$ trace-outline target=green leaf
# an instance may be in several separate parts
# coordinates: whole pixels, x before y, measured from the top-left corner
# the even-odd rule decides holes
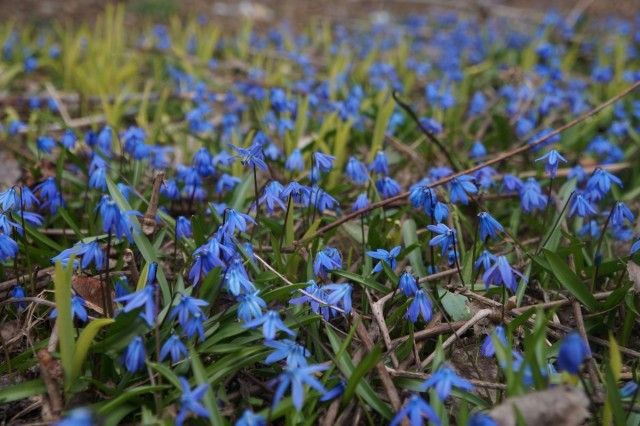
[[[83,363],[87,355],[89,348],[98,332],[104,327],[115,322],[115,320],[110,318],[99,318],[91,321],[82,331],[76,343],[73,357],[73,361],[70,380],[73,382],[79,377]]]
[[[427,270],[424,264],[420,247],[417,237],[417,233],[415,220],[411,219],[408,219],[403,222],[401,231],[402,233],[404,245],[407,247],[415,245],[415,248],[408,253],[407,256],[415,274],[420,278],[427,275]]]
[[[0,404],[5,404],[41,394],[46,393],[46,388],[42,379],[37,379],[8,386],[3,385],[3,386],[0,390]]]
[[[214,426],[224,425],[225,423],[219,412],[215,396],[210,386],[209,387],[203,399],[204,404],[209,412],[209,420],[211,425]],[[208,378],[197,351],[192,347],[190,350],[191,363],[195,380],[199,384],[208,384]]]
[[[345,403],[352,399],[357,386],[365,375],[372,369],[374,368],[379,361],[382,355],[382,351],[380,346],[376,345],[373,350],[366,355],[353,371],[347,383],[342,399]]]
[[[107,415],[115,410],[123,404],[133,398],[140,395],[149,394],[167,389],[167,385],[147,385],[127,389],[116,397],[110,400],[96,404],[96,413],[103,416]]]
[[[65,386],[68,390],[72,385],[72,379],[74,348],[75,344],[75,333],[73,325],[71,301],[71,277],[73,270],[73,264],[74,260],[73,255],[69,260],[66,268],[62,265],[60,261],[56,262],[53,280],[55,293],[55,302],[57,310],[57,316],[56,323],[59,339],[60,353],[61,363],[64,371],[65,379]]]
[[[559,283],[591,311],[594,311],[598,309],[598,303],[591,293],[589,289],[558,255],[548,250],[544,250],[544,254],[549,266],[550,270],[553,274]]]
[[[375,290],[384,294],[389,293],[390,289],[375,281],[347,271],[338,270],[334,270],[332,273],[363,285],[371,289]]]
[[[151,369],[155,370],[163,376],[173,385],[179,390],[182,390],[181,385],[177,375],[168,367],[166,365],[149,361],[147,363]]]

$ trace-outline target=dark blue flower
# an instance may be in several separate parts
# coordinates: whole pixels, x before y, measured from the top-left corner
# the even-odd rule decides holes
[[[582,365],[590,355],[589,347],[577,331],[572,331],[561,342],[558,354],[557,364],[559,371],[566,371],[571,374],[578,375]]]
[[[408,272],[403,272],[399,278],[398,285],[399,288],[405,296],[410,297],[414,295],[418,289],[417,282],[413,275]]]
[[[465,379],[457,375],[457,374],[452,368],[445,364],[440,367],[437,371],[433,373],[431,377],[424,382],[421,387],[423,391],[433,387],[440,400],[443,401],[447,399],[451,392],[452,388],[456,388],[467,391],[473,390],[473,385]]]
[[[374,251],[367,251],[368,256],[379,261],[375,266],[372,271],[372,273],[376,273],[382,271],[383,267],[383,262],[387,264],[392,270],[395,269],[396,263],[396,258],[401,250],[401,246],[396,246],[389,251],[382,249],[378,249]]]
[[[175,230],[176,238],[180,239],[183,238],[189,238],[192,236],[192,232],[191,223],[189,219],[183,216],[179,216],[176,221],[176,228]]]
[[[369,166],[369,170],[374,172],[385,176],[388,175],[388,164],[386,154],[382,151],[378,151],[375,156],[373,161]]]
[[[523,185],[521,179],[517,177],[510,174],[504,174],[503,177],[503,187],[505,191],[510,192],[515,192],[520,191]]]
[[[586,192],[588,192],[590,200],[594,201],[598,201],[606,195],[614,184],[622,188],[622,182],[618,177],[603,169],[597,168],[587,182],[586,187]]]
[[[204,330],[203,323],[205,319],[204,315],[198,312],[189,317],[189,318],[183,326],[184,332],[187,338],[191,338],[197,334],[198,338],[200,341],[204,340]]]
[[[324,287],[319,287],[314,280],[309,280],[307,286],[304,290],[300,290],[303,294],[301,297],[293,298],[288,303],[295,304],[300,304],[309,303],[312,311],[317,314],[321,314],[326,321],[338,315],[338,311],[331,306],[327,300],[327,293]]]
[[[184,328],[190,318],[196,315],[203,315],[201,308],[208,305],[208,302],[200,299],[194,298],[185,294],[181,294],[179,302],[171,309],[169,316],[170,320],[177,317],[180,325]]]
[[[536,161],[544,161],[545,166],[545,170],[548,176],[554,178],[557,174],[557,170],[560,162],[566,163],[567,161],[557,150],[553,149],[548,152],[540,158],[536,159]]]
[[[283,323],[278,312],[273,310],[269,310],[261,316],[246,322],[242,325],[246,328],[255,328],[262,324],[262,329],[265,340],[271,340],[275,339],[278,330],[282,331],[292,336],[296,334]]]
[[[444,223],[439,223],[435,225],[428,225],[426,228],[437,235],[431,239],[429,243],[430,246],[441,246],[441,254],[443,257],[449,248],[449,247],[455,245],[456,241],[456,231],[447,227]]]
[[[634,396],[638,390],[639,386],[637,382],[631,381],[627,381],[620,389],[620,396],[623,398],[629,398]]]
[[[36,142],[38,151],[45,152],[43,153],[51,154],[56,144],[54,139],[52,137],[48,136],[41,136],[37,138]]]
[[[367,183],[369,179],[367,169],[364,164],[355,157],[351,156],[348,161],[345,170],[347,176],[354,184],[359,185],[363,185]]]
[[[123,312],[127,313],[139,308],[144,307],[144,311],[139,315],[145,320],[149,327],[153,327],[155,323],[156,313],[156,309],[154,295],[156,290],[155,285],[146,285],[140,290],[114,300],[117,302],[125,302],[125,306]]]
[[[393,179],[390,177],[386,176],[378,179],[375,183],[376,188],[379,193],[382,197],[384,199],[393,197],[399,194],[401,189],[399,184]]]
[[[418,289],[415,293],[414,299],[412,301],[407,310],[406,317],[414,323],[418,320],[418,316],[422,316],[423,320],[428,323],[432,317],[432,306],[428,296],[423,289]]]
[[[479,191],[473,182],[474,178],[470,176],[465,175],[452,179],[449,185],[449,189],[450,199],[453,204],[459,202],[465,205],[468,204],[468,194],[475,194]]]
[[[166,341],[161,348],[160,353],[160,361],[164,361],[170,354],[172,363],[176,363],[183,359],[187,356],[188,352],[186,347],[177,335],[172,334]]]
[[[26,293],[24,289],[21,285],[16,285],[10,290],[9,294],[11,298],[17,299],[21,299],[26,297]],[[27,303],[24,301],[19,301],[14,303],[14,306],[20,311],[24,310],[27,306]]]
[[[0,262],[4,262],[10,259],[14,259],[18,252],[19,248],[17,243],[13,239],[8,236],[4,234],[0,234]]]
[[[254,138],[254,143],[248,148],[243,148],[232,146],[232,147],[237,153],[240,160],[242,164],[251,168],[257,168],[266,172],[267,166],[265,162],[261,144],[256,144]]]
[[[629,221],[632,224],[635,219],[633,214],[624,202],[619,201],[615,203],[611,217],[611,224],[617,227],[623,226],[625,219]]]
[[[292,368],[308,366],[307,359],[311,354],[305,347],[290,339],[284,339],[282,340],[277,340],[265,341],[265,346],[275,349],[266,359],[264,363],[269,364],[286,359],[287,367]]]
[[[428,420],[434,424],[439,426],[441,422],[435,410],[424,400],[417,394],[413,394],[397,413],[390,422],[390,426],[396,426],[401,424],[407,418],[410,426],[422,426],[424,423],[424,419]]]
[[[128,372],[133,373],[140,371],[144,367],[145,363],[145,350],[142,338],[136,335],[128,345],[125,353],[123,358],[124,364]]]
[[[496,261],[496,256],[486,250],[483,250],[474,263],[474,268],[478,270],[481,266],[485,271],[491,267],[492,263]]]
[[[287,368],[282,372],[278,378],[279,383],[274,394],[273,401],[273,408],[277,405],[283,397],[285,392],[290,385],[291,387],[292,398],[294,407],[299,411],[302,409],[304,402],[304,384],[308,385],[312,388],[321,393],[326,393],[326,389],[314,376],[315,373],[328,369],[327,365],[311,365],[292,368]]]
[[[72,317],[77,319],[82,322],[86,322],[88,318],[87,312],[85,308],[85,301],[80,296],[74,295],[71,299]],[[58,313],[55,307],[51,312],[49,316],[51,318],[56,318]]]
[[[212,163],[213,159],[210,153],[206,148],[202,147],[193,155],[192,161],[192,165],[197,172],[200,176],[205,177],[209,176],[213,174],[215,170]]]
[[[327,246],[318,252],[315,258],[313,265],[314,274],[319,277],[323,278],[327,277],[328,272],[342,268],[342,258],[339,251],[332,247]]]
[[[285,200],[288,200],[289,196],[295,203],[302,204],[309,196],[311,191],[309,187],[302,185],[295,181],[292,181],[284,187],[281,193],[281,197]]]
[[[496,353],[495,349],[493,336],[495,336],[502,345],[506,347],[508,344],[507,339],[505,334],[505,330],[503,326],[499,325],[495,329],[493,333],[486,336],[481,346],[480,351],[481,354],[486,357],[491,357]]]
[[[352,211],[356,211],[364,209],[368,207],[369,207],[370,203],[366,193],[365,192],[361,193],[360,193],[354,202],[352,206]]]
[[[106,266],[105,259],[105,255],[98,241],[96,240],[87,243],[80,243],[75,253],[83,258],[81,264],[82,268],[88,268],[92,262],[97,270],[101,270]]]
[[[595,208],[591,203],[582,193],[579,193],[574,195],[572,199],[571,205],[569,209],[569,216],[577,215],[584,218],[593,215],[597,214],[597,210]]]
[[[517,276],[524,279],[524,276],[518,271],[512,268],[505,256],[498,256],[494,264],[483,273],[483,280],[487,289],[490,284],[497,285],[503,285],[514,293],[517,291]]]
[[[200,384],[192,390],[188,381],[183,377],[179,377],[182,392],[180,398],[180,408],[176,417],[176,426],[182,426],[189,414],[193,414],[196,416],[208,418],[209,414],[206,408],[202,405],[201,401],[209,389],[209,383]]]
[[[504,231],[504,229],[500,223],[496,220],[487,212],[482,212],[478,214],[479,222],[479,232],[481,241],[485,241],[489,238],[495,238],[499,233]]]

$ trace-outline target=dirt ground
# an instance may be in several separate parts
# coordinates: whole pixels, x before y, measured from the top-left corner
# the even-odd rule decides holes
[[[545,11],[553,8],[563,13],[569,13],[573,10],[584,10],[590,15],[608,16],[613,15],[631,19],[640,13],[640,0],[256,0],[252,1],[244,0],[211,1],[197,0],[122,0],[118,1],[90,0],[0,0],[0,20],[5,21],[23,22],[28,21],[46,24],[56,20],[82,21],[91,19],[104,8],[107,3],[124,3],[131,16],[162,20],[174,14],[202,14],[212,17],[232,17],[250,14],[259,19],[270,21],[283,18],[293,24],[300,24],[309,19],[320,17],[336,20],[359,18],[375,12],[385,11],[394,14],[424,13],[436,9],[453,9],[472,13],[482,11],[519,17],[538,18]]]

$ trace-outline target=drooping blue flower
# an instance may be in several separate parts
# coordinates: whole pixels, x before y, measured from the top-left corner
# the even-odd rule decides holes
[[[190,318],[196,315],[204,315],[200,307],[208,306],[208,302],[190,296],[185,294],[181,294],[179,302],[171,309],[169,316],[170,320],[177,317],[179,324],[184,328]]]
[[[489,285],[503,285],[515,294],[517,288],[517,276],[524,279],[523,275],[512,267],[505,256],[498,256],[494,264],[489,269],[485,270],[482,278],[487,289]]]
[[[87,322],[88,316],[85,306],[85,301],[80,296],[74,295],[71,299],[71,303],[72,317],[77,319],[82,322]],[[49,318],[57,318],[58,312],[56,307],[50,312]]]
[[[313,155],[314,165],[320,172],[325,173],[329,172],[333,168],[333,164],[335,157],[331,155],[320,152],[315,152]]]
[[[225,287],[232,295],[237,296],[244,294],[256,292],[254,285],[251,281],[241,260],[235,257],[227,269],[225,276]]]
[[[258,414],[253,413],[250,409],[246,409],[243,414],[236,422],[234,426],[266,426],[266,419],[262,416]]]
[[[507,192],[519,192],[523,185],[521,179],[517,177],[510,174],[504,174],[503,177],[503,189]]]
[[[209,414],[206,408],[202,404],[201,402],[206,393],[209,389],[209,384],[207,383],[201,384],[192,389],[191,388],[188,381],[183,377],[179,377],[182,392],[180,398],[180,408],[176,417],[176,426],[182,426],[187,418],[191,414],[201,417],[208,418]]]
[[[146,285],[140,290],[122,297],[115,299],[116,302],[126,302],[122,312],[127,313],[139,308],[144,307],[144,311],[139,314],[145,320],[149,327],[154,327],[156,316],[156,309],[154,295],[156,290],[155,285],[151,284],[152,285]]]
[[[15,285],[9,292],[10,297],[14,299],[21,299],[26,297],[26,293],[24,289],[21,285]],[[14,306],[20,311],[24,310],[27,306],[27,302],[23,301],[18,301],[14,303]]]
[[[352,206],[352,211],[356,211],[364,209],[369,207],[370,203],[366,193],[364,192],[360,193],[354,202]]]
[[[413,297],[418,289],[417,282],[413,275],[408,272],[403,272],[399,278],[398,285],[399,288],[406,297]]]
[[[296,148],[291,153],[287,159],[285,163],[285,169],[288,171],[304,171],[304,159],[302,153],[300,149]]]
[[[587,198],[582,193],[578,193],[573,196],[569,210],[569,216],[577,215],[584,218],[593,215],[597,214],[597,210],[595,208]]]
[[[590,355],[590,350],[588,344],[583,339],[578,332],[572,331],[561,342],[558,354],[557,364],[559,371],[566,371],[571,374],[578,375],[582,365]]]
[[[97,240],[95,240],[88,243],[81,243],[75,253],[76,254],[82,257],[81,267],[86,269],[93,263],[95,267],[98,271],[102,270],[106,265],[105,259],[105,255],[103,251],[101,246]]]
[[[312,355],[305,347],[290,339],[265,341],[264,345],[276,350],[271,352],[264,363],[269,364],[286,359],[287,367],[292,368],[308,366],[306,358]]]
[[[640,250],[640,239],[637,239],[632,245],[630,250],[630,254],[634,254],[638,251]]]
[[[589,193],[589,199],[593,201],[598,201],[604,197],[609,191],[614,184],[622,188],[622,181],[616,176],[604,169],[597,168],[587,182],[585,191]]]
[[[179,216],[176,221],[176,228],[175,230],[176,238],[180,239],[185,238],[189,238],[192,236],[192,232],[191,223],[189,219],[183,216]]]
[[[96,424],[96,420],[89,409],[85,408],[76,408],[67,413],[65,417],[61,420],[55,423],[55,426],[92,426]]]
[[[495,219],[487,212],[482,212],[478,214],[479,222],[479,233],[481,241],[485,241],[489,238],[495,238],[499,233],[504,231],[504,229],[500,223]]]
[[[417,394],[413,394],[397,413],[390,422],[390,426],[398,426],[407,418],[410,426],[423,426],[425,419],[438,426],[442,423],[441,422],[435,410],[424,400]]]
[[[294,304],[300,304],[309,303],[312,311],[317,314],[321,314],[326,321],[338,315],[338,311],[331,306],[330,305],[327,299],[327,293],[324,287],[318,286],[314,280],[309,280],[306,288],[302,291],[303,295],[299,297],[290,299],[289,303]]]
[[[560,162],[565,163],[568,161],[556,150],[554,149],[548,152],[544,155],[535,161],[544,161],[545,171],[549,177],[554,178],[557,174],[557,170]]]
[[[474,159],[476,159],[484,157],[487,155],[487,151],[484,145],[479,141],[475,141],[473,144],[471,149],[469,153],[469,158]]]
[[[369,170],[375,173],[382,175],[387,176],[389,171],[388,168],[388,163],[386,155],[384,151],[378,151],[375,156],[373,161],[369,166]]]
[[[415,293],[414,298],[408,308],[406,313],[406,317],[411,320],[411,322],[415,323],[420,315],[426,323],[432,318],[432,306],[428,296],[423,289],[418,289]]]
[[[183,359],[187,356],[188,352],[187,348],[177,335],[172,334],[166,341],[161,348],[160,353],[160,361],[164,361],[170,354],[172,363],[176,363]]]
[[[465,379],[459,376],[452,368],[445,364],[439,367],[435,373],[420,386],[423,391],[433,387],[440,400],[445,401],[451,393],[452,388],[456,388],[467,391],[473,390],[473,385]]]
[[[177,200],[180,196],[180,192],[175,180],[173,179],[166,179],[161,186],[160,191],[161,194],[171,200]]]
[[[314,274],[319,277],[323,278],[327,278],[328,273],[332,270],[341,269],[342,267],[342,258],[339,251],[335,248],[327,246],[318,252],[314,260],[313,266]]]
[[[354,184],[359,185],[363,185],[367,183],[369,179],[369,177],[366,166],[354,156],[351,156],[348,161],[345,170],[347,176]]]
[[[287,208],[285,204],[282,200],[282,193],[284,188],[279,182],[274,180],[268,183],[265,187],[262,195],[259,199],[259,204],[266,205],[266,210],[268,214],[273,214],[276,206],[280,208],[284,212]]]
[[[295,332],[288,328],[280,318],[279,312],[273,310],[269,310],[261,316],[252,320],[248,321],[243,324],[243,327],[248,328],[255,328],[262,325],[262,329],[265,340],[271,340],[275,339],[278,330],[282,331],[292,336],[295,336]]]
[[[399,184],[391,177],[386,176],[378,179],[375,183],[376,188],[379,193],[383,199],[394,197],[399,194],[401,189]]]
[[[17,255],[19,248],[17,243],[13,239],[8,236],[4,234],[0,234],[0,262],[4,262],[10,259],[14,259]]]
[[[101,150],[102,154],[108,157],[112,154],[112,149],[113,129],[109,126],[104,126],[98,134],[96,140],[96,146]]]
[[[344,381],[340,380],[337,385],[330,389],[321,396],[320,400],[321,402],[325,402],[330,401],[342,395],[346,389],[346,385]]]
[[[335,306],[342,305],[342,308],[346,314],[350,313],[352,308],[351,293],[352,295],[352,286],[349,284],[327,284],[322,289],[327,292],[326,300],[328,304]]]
[[[41,136],[37,138],[36,143],[38,151],[43,152],[47,154],[51,154],[56,145],[55,141],[52,137],[48,136]]]
[[[215,190],[217,194],[222,194],[229,191],[233,190],[241,181],[241,179],[237,177],[224,173],[219,178],[216,183]]]
[[[250,216],[246,214],[236,211],[235,209],[230,208],[225,211],[226,216],[224,226],[225,231],[232,235],[237,229],[241,232],[246,232],[248,223],[256,224],[255,220]]]
[[[6,235],[10,235],[14,229],[20,234],[22,234],[23,230],[20,224],[11,220],[8,215],[4,214],[5,213],[0,213],[0,231]]]
[[[396,258],[399,254],[401,250],[401,246],[396,246],[389,251],[382,249],[378,249],[374,251],[366,251],[368,256],[379,261],[375,266],[371,272],[375,274],[383,270],[383,263],[385,263],[394,271],[396,264]]]
[[[55,214],[59,207],[63,205],[62,195],[59,190],[54,177],[49,177],[35,187],[35,191],[39,193],[42,203],[42,207],[48,207],[51,214]],[[18,199],[17,198],[19,204],[19,197]]]
[[[443,127],[441,123],[435,119],[434,118],[422,117],[424,118],[420,118],[420,122],[421,126],[427,130],[430,133],[434,135],[438,135],[443,132]]]
[[[474,263],[474,268],[478,270],[481,266],[485,271],[491,267],[492,263],[496,261],[496,256],[487,250],[483,250]]]
[[[474,178],[470,176],[465,175],[452,179],[449,185],[449,189],[450,199],[453,204],[459,202],[464,205],[468,204],[468,194],[475,194],[479,191],[473,182]]]
[[[506,336],[504,327],[498,324],[492,334],[488,334],[485,338],[481,346],[480,351],[481,354],[486,357],[492,357],[496,352],[493,339],[493,334],[505,348],[508,344]]]
[[[441,255],[444,256],[448,249],[456,244],[456,231],[453,229],[451,229],[443,223],[439,223],[435,225],[428,225],[426,228],[437,235],[429,241],[429,246],[441,246]]]
[[[199,340],[202,341],[204,340],[204,328],[203,324],[205,319],[205,316],[199,312],[197,312],[189,317],[189,318],[183,326],[183,329],[187,338],[191,338],[197,335]]]
[[[256,138],[254,138],[254,142],[252,144],[249,148],[242,148],[231,145],[236,152],[242,164],[251,168],[256,168],[265,171],[267,170],[267,166],[264,159],[264,154],[262,150],[262,146],[260,143],[256,143]]]
[[[610,221],[613,226],[620,227],[624,225],[625,219],[628,220],[631,224],[634,222],[635,218],[634,214],[629,209],[624,202],[618,201],[620,202],[616,202],[613,208]]]
[[[583,167],[579,165],[576,165],[569,170],[567,177],[568,179],[572,179],[575,178],[578,183],[581,183],[586,178],[586,174]]]
[[[330,195],[325,191],[315,184],[311,189],[309,194],[308,199],[304,200],[304,205],[313,205],[318,213],[322,213],[326,210],[333,210],[337,207],[338,203],[336,199]]]
[[[597,221],[592,219],[585,222],[583,226],[578,230],[578,235],[581,237],[590,236],[594,239],[600,235],[600,226]]]
[[[541,210],[545,208],[548,201],[548,197],[542,193],[539,183],[533,178],[528,178],[523,184],[519,192],[522,207],[524,212],[529,213],[537,210]]]
[[[324,386],[314,377],[315,373],[328,369],[327,365],[310,365],[291,368],[286,368],[278,377],[278,385],[274,394],[273,403],[273,408],[277,405],[283,397],[286,390],[291,386],[292,399],[295,408],[299,411],[302,409],[304,401],[304,386],[305,384],[323,394],[327,392]]]
[[[128,372],[135,373],[143,369],[145,362],[145,350],[142,338],[136,335],[128,345],[126,349],[123,359],[124,364]]]
[[[259,295],[259,291],[255,291],[251,293],[240,294],[237,298],[238,304],[238,318],[243,321],[247,322],[262,316],[262,310],[266,308],[266,303]]]
[[[627,381],[620,389],[620,396],[623,398],[630,398],[634,396],[637,392],[639,387],[638,383],[637,383],[633,381]]]

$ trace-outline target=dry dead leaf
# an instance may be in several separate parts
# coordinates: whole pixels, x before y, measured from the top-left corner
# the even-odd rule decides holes
[[[628,261],[627,264],[627,271],[630,278],[633,284],[633,289],[636,293],[640,293],[640,267],[634,261]]]
[[[83,298],[90,309],[101,314],[103,313],[102,302],[102,283],[98,278],[87,276],[74,276],[72,280],[72,288],[79,296]]]

